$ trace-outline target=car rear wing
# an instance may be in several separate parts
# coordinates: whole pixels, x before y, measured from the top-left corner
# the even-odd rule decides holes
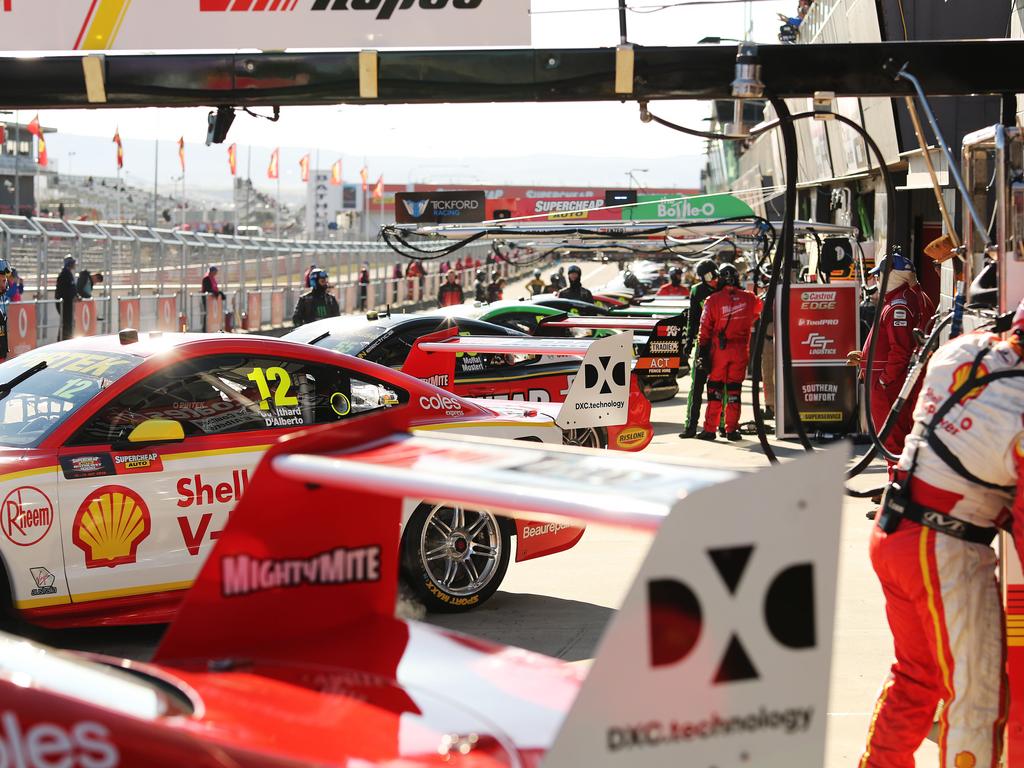
[[[563,328],[624,329],[645,333],[645,337],[637,337],[635,348],[636,359],[635,370],[642,371],[648,379],[668,379],[677,377],[683,362],[682,348],[685,341],[687,314],[677,314],[663,318],[617,316],[556,318],[541,321],[541,327]]]
[[[460,354],[493,354],[582,357],[579,372],[573,377],[555,422],[563,429],[573,429],[618,426],[628,423],[629,416],[630,380],[633,356],[633,337],[631,331],[598,339],[572,339],[525,336],[508,337],[460,336],[446,331],[444,337],[434,334],[417,341],[402,371],[432,383],[449,376],[454,382],[454,358]],[[428,361],[431,356],[451,358],[451,371],[446,366],[442,374],[433,373],[439,366]]]
[[[158,649],[155,660],[173,665],[194,661],[231,670],[252,660],[285,665],[336,658],[338,647],[348,652],[344,666],[395,680],[417,624],[395,620],[402,498],[472,505],[513,517],[559,524],[602,524],[657,532],[638,575],[604,635],[592,667],[543,764],[549,768],[621,766],[626,753],[629,765],[708,765],[741,748],[757,766],[821,765],[823,757],[845,450],[825,451],[748,475],[592,451],[459,436],[410,436],[402,409],[393,409],[294,434],[268,450]]]

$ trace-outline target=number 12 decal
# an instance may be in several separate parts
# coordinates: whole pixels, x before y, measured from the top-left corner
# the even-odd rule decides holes
[[[274,393],[274,407],[298,406],[298,400],[296,396],[290,394],[292,384],[290,376],[285,369],[276,366],[267,368],[256,368],[246,377],[255,383],[259,391],[261,399],[260,406],[261,410],[269,410],[270,388],[268,382],[277,381],[277,386]]]

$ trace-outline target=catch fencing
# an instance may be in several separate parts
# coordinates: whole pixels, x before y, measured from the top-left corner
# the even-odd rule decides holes
[[[331,289],[345,314],[386,308],[409,309],[432,305],[444,276],[438,271],[439,261],[423,262],[424,275],[405,277],[409,261],[380,242],[332,241],[304,241],[195,232],[110,223],[0,215],[0,253],[25,281],[22,299],[7,306],[11,355],[57,340],[62,320],[55,299],[56,280],[67,254],[76,257],[75,276],[83,269],[103,275],[103,281],[93,284],[92,297],[74,302],[75,336],[113,333],[125,328],[147,331],[263,332],[290,327],[297,298],[307,290],[303,278],[312,264],[329,272]],[[469,298],[478,266],[486,263],[489,245],[473,244],[447,259],[452,266],[461,261],[460,280]],[[202,280],[210,265],[218,266],[217,280],[224,299],[202,293]],[[511,278],[519,275],[513,265],[501,262],[485,265]],[[358,276],[365,266],[370,282],[359,283]]]

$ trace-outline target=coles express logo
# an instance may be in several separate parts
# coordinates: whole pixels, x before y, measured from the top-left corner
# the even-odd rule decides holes
[[[432,395],[430,396],[420,396],[419,401],[420,407],[428,411],[442,411],[447,415],[452,416],[463,415],[463,410],[460,402],[450,397],[442,395]]]
[[[20,722],[17,713],[4,710],[0,716],[0,766],[20,767],[25,766],[64,766],[68,768],[112,768],[120,763],[120,755],[116,746],[111,742],[109,729],[101,723],[90,721],[80,721],[69,725],[47,722],[25,725]]]
[[[800,296],[801,304],[800,306],[801,310],[834,310],[837,305],[837,292],[834,290],[814,290],[810,291],[803,291]]]

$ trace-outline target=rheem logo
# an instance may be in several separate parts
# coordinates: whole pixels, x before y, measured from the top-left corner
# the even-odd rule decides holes
[[[699,596],[686,584],[673,578],[648,581],[648,618],[650,649],[650,666],[655,667],[679,664],[690,655],[700,639],[704,622],[703,608]],[[761,599],[765,624],[770,636],[783,647],[795,650],[814,648],[816,644],[814,587],[814,572],[812,563],[796,563],[780,569],[768,583]],[[727,632],[728,637],[722,650],[712,680],[715,685],[759,679],[758,667],[748,652],[738,631]],[[745,571],[756,547],[750,546],[706,550],[728,593],[735,598]]]

